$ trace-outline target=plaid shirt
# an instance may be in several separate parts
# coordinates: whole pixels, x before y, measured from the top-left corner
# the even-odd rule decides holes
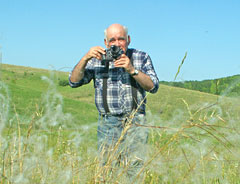
[[[128,113],[132,111],[132,95],[130,75],[126,72],[124,68],[118,68],[114,67],[114,63],[110,61],[108,73],[109,77],[107,81],[107,101],[110,114],[115,115],[124,114]],[[83,79],[76,83],[70,81],[71,74],[70,72],[69,82],[70,86],[74,88],[81,86],[88,83],[93,79],[94,80],[95,94],[95,103],[98,110],[100,114],[105,114],[105,109],[104,109],[102,93],[103,81],[103,74],[105,67],[101,62],[95,58],[92,58],[87,64],[84,75]],[[155,71],[150,57],[147,53],[134,49],[132,49],[132,58],[131,60],[133,64],[134,68],[148,75],[151,79],[154,84],[154,88],[149,91],[151,93],[156,93],[159,87],[159,81]],[[137,82],[137,89],[138,87],[137,93],[138,103],[139,105],[143,100],[144,102],[139,109],[139,110],[145,114],[146,92]],[[129,48],[126,55],[129,56]]]

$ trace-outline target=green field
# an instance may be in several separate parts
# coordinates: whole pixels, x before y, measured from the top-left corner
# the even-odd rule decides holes
[[[102,171],[98,166],[96,139],[98,114],[94,102],[94,92],[93,83],[76,89],[58,84],[68,81],[68,73],[2,64],[0,68],[0,166],[0,183],[95,183]],[[240,123],[240,99],[214,95],[185,89],[161,85],[157,94],[147,94],[147,115],[148,123],[145,128],[150,129],[149,143],[145,148],[148,152],[144,168],[145,177],[143,183],[240,183]],[[107,171],[106,178],[106,183],[124,183],[124,170],[113,178]]]

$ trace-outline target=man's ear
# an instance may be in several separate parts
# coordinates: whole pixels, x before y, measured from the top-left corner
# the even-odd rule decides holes
[[[104,39],[104,43],[106,47],[107,49],[108,47],[108,43],[106,39]]]
[[[131,39],[129,35],[128,36],[128,43],[127,44],[129,45],[131,41]]]

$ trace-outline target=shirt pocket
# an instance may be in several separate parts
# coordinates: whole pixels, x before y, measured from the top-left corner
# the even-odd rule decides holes
[[[102,89],[103,83],[103,78],[102,74],[99,73],[95,75],[94,85],[95,89]]]
[[[108,75],[109,75],[108,82],[109,85],[119,87],[119,83],[121,79],[120,72],[119,73],[119,68],[112,68],[111,70],[110,68]]]
[[[130,85],[131,81],[130,80],[130,76],[127,72],[123,72],[125,73],[122,73],[121,77],[121,81],[123,85]]]

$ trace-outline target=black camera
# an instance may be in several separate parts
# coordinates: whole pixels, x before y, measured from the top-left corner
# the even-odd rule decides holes
[[[104,65],[108,64],[108,63],[120,58],[120,56],[125,52],[118,46],[113,45],[108,49],[106,49],[106,54],[104,55],[102,55],[102,64]]]

